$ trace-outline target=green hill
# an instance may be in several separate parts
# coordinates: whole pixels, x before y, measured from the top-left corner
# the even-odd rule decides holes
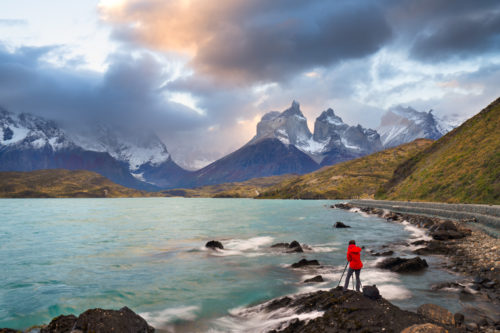
[[[150,196],[154,194],[143,191],[134,190],[114,183],[108,179],[94,172],[81,170],[73,171],[62,169],[51,169],[26,172],[0,172],[0,197],[5,198],[32,198],[95,197],[101,198],[106,197],[133,197]]]
[[[376,199],[384,199],[476,203],[500,204],[500,97],[475,116],[437,141],[428,148],[399,166],[395,171],[391,180],[377,192]]]
[[[258,198],[310,199],[335,199],[358,198],[372,198],[379,187],[391,178],[396,167],[404,161],[431,145],[432,140],[418,139],[413,142],[372,154],[364,157],[330,166],[311,173],[286,180],[260,194]]]

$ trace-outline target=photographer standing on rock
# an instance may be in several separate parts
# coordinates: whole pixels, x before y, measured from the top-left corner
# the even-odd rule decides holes
[[[344,286],[344,290],[347,290],[351,276],[355,271],[356,277],[356,291],[360,291],[361,282],[360,281],[360,271],[363,266],[360,257],[361,248],[356,246],[355,240],[350,240],[347,252],[347,260],[349,263],[349,267],[346,278]]]

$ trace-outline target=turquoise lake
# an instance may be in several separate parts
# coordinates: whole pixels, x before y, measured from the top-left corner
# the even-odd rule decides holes
[[[73,313],[77,315],[87,309],[96,307],[117,309],[127,306],[144,317],[154,327],[172,332],[241,332],[264,331],[272,326],[245,314],[244,308],[280,296],[335,287],[344,269],[346,245],[350,239],[355,239],[358,245],[377,250],[390,242],[399,256],[411,255],[408,248],[399,244],[426,236],[416,227],[329,208],[335,201],[158,198],[129,199],[0,199],[0,259],[3,273],[0,278],[0,326],[21,329],[48,322],[57,315]],[[421,274],[401,275],[373,268],[376,259],[365,252],[362,257],[365,266],[360,276],[363,284],[376,284],[385,298],[406,309],[415,309],[418,305],[429,302],[442,305],[454,312],[466,304],[455,293],[430,291],[431,284],[458,279],[450,273],[435,269],[444,258],[425,257],[432,268]],[[291,254],[270,248],[271,244],[293,240],[310,246],[305,252]],[[303,258],[319,260],[323,267],[317,271],[293,270],[289,265]],[[205,250],[204,244],[211,239],[220,240],[226,248],[222,251]],[[321,273],[327,282],[313,285],[301,283],[304,279]],[[333,229],[336,220],[350,225],[351,229]]]

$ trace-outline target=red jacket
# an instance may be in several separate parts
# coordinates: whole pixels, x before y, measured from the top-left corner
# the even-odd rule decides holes
[[[347,255],[347,259],[350,263],[349,267],[355,270],[360,269],[364,266],[363,265],[360,259],[360,253],[362,249],[353,244],[352,244],[348,246]]]

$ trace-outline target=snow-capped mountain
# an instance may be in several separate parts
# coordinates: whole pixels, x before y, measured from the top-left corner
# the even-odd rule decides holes
[[[384,114],[381,120],[381,124],[377,130],[380,134],[382,143],[385,148],[394,147],[404,143],[410,142],[418,138],[426,138],[436,140],[456,127],[436,117],[431,110],[428,112],[420,112],[410,107],[405,107],[399,106],[391,109]]]
[[[150,189],[172,185],[182,176],[188,172],[178,166],[171,158],[165,146],[157,136],[149,132],[137,133],[120,128],[102,124],[87,124],[77,128],[62,128],[54,122],[28,114],[14,114],[2,109],[0,113],[0,171],[27,171],[50,168],[84,169],[98,172],[103,175],[120,184],[131,187],[145,189]]]
[[[344,123],[341,118],[336,115],[332,109],[325,110],[317,119],[315,123],[314,134],[311,133],[307,125],[307,121],[302,113],[298,102],[293,101],[291,107],[281,113],[275,111],[265,114],[257,126],[257,134],[247,145],[254,144],[265,138],[275,138],[287,145],[292,145],[303,152],[307,154],[322,165],[327,165],[365,155],[382,149],[382,145],[378,133],[371,129],[366,129],[359,125],[355,126],[350,126]]]

